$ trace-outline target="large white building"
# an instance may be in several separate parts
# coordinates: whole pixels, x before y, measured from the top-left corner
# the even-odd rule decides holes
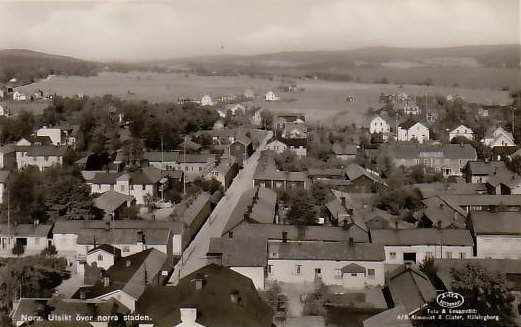
[[[482,211],[478,212],[474,211],[469,214],[476,241],[476,245],[477,257],[482,258],[505,259],[521,259],[521,212],[494,212]]]
[[[506,131],[501,127],[497,127],[496,129],[492,130],[487,133],[482,141],[485,145],[493,148],[501,146],[516,146],[512,133]]]
[[[408,121],[408,122],[403,123],[398,126],[398,141],[411,141],[415,140],[420,143],[424,143],[430,139],[429,129],[425,126],[419,122]]]
[[[474,138],[474,132],[469,128],[464,125],[460,125],[454,129],[449,132],[449,141],[457,137],[463,137],[469,140],[473,140]]]
[[[201,99],[201,106],[210,106],[214,105],[214,104],[211,97],[208,95],[204,95]]]
[[[51,233],[52,225],[40,224],[37,221],[33,224],[21,224],[14,226],[15,225],[0,224],[0,257],[4,257],[15,256],[12,252],[17,243],[23,247],[23,255],[38,255],[47,247],[52,244]]]
[[[20,169],[29,166],[35,166],[39,168],[37,169],[43,170],[50,167],[63,164],[63,157],[66,151],[66,147],[62,146],[47,145],[43,145],[39,146],[16,146],[16,160],[18,169]]]
[[[434,258],[459,258],[463,259],[472,257],[474,244],[471,233],[465,229],[443,229],[439,230],[435,228],[424,228],[420,229],[381,229],[371,230],[371,241],[376,244],[380,244],[384,246],[385,250],[385,260],[386,264],[402,264],[407,262],[420,263],[429,257]]]
[[[382,134],[385,141],[388,137],[389,132],[390,134],[390,126],[388,122],[383,118],[379,115],[378,115],[371,120],[369,129],[371,134]]]
[[[268,91],[265,95],[265,100],[268,101],[276,101],[280,100],[280,98],[276,93],[272,91]]]

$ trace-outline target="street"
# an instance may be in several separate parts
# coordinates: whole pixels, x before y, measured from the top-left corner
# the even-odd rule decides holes
[[[228,221],[230,215],[237,203],[242,193],[252,187],[253,176],[259,160],[261,151],[265,148],[267,141],[273,136],[270,130],[267,136],[259,146],[252,156],[245,161],[244,167],[234,179],[232,183],[207,220],[194,239],[184,251],[181,259],[175,267],[174,272],[169,282],[171,284],[177,284],[178,279],[183,277],[193,272],[207,264],[206,254],[212,237],[220,237]]]

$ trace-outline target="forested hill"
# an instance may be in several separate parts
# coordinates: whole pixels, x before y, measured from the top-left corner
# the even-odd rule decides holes
[[[88,76],[96,74],[102,68],[102,64],[64,56],[52,55],[28,50],[18,49],[8,49],[6,50],[0,50],[0,84],[5,83],[14,78],[17,80],[17,85],[26,84],[53,74],[68,75],[73,75]]]

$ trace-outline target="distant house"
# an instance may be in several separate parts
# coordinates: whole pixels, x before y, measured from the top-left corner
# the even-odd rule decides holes
[[[124,207],[128,207],[133,204],[135,200],[133,196],[128,195],[118,192],[111,190],[109,190],[98,197],[94,199],[94,206],[104,211],[106,220],[117,219],[126,217],[120,217],[120,214]]]
[[[0,169],[16,169],[17,165],[16,156],[17,158],[16,146],[10,145],[0,146]]]
[[[425,207],[423,210],[423,216],[420,220],[421,227],[435,228],[439,228],[443,229],[448,228],[453,228],[466,229],[466,222],[467,212],[459,206],[448,203],[438,196],[433,196],[422,201]]]
[[[209,172],[209,170],[213,168],[215,164],[216,158],[215,154],[186,154],[180,153],[178,159],[174,167],[175,169],[183,171],[187,178],[194,179],[198,177],[202,177]]]
[[[273,151],[280,154],[287,150],[294,152],[297,156],[302,157],[307,156],[307,138],[295,138],[291,139],[283,138],[274,139],[266,145],[266,149]]]
[[[336,143],[332,145],[332,149],[336,157],[337,158],[345,161],[350,160],[355,160],[358,153],[358,146],[351,144],[344,144]]]
[[[211,205],[210,196],[207,192],[202,192],[194,197],[190,202],[177,206],[174,215],[176,216],[176,220],[183,223],[185,227],[188,232],[188,236],[192,239],[194,238],[199,230],[205,222],[209,216],[211,212]]]
[[[115,264],[121,257],[121,251],[120,249],[107,244],[102,244],[92,249],[87,252],[86,263],[91,266],[95,263],[97,268],[101,268],[107,270]]]
[[[478,111],[478,115],[481,117],[487,117],[489,116],[489,112],[488,108],[480,107]]]
[[[222,160],[221,162],[209,171],[205,178],[210,179],[214,178],[222,184],[224,190],[228,189],[233,180],[233,178],[237,175],[238,171],[238,164],[234,161],[226,160]]]
[[[521,212],[521,194],[502,195],[476,194],[469,195],[467,194],[462,195],[460,194],[448,194],[444,195],[440,195],[440,198],[453,206],[458,206],[465,210],[468,213],[479,211],[502,211]]]
[[[273,318],[273,312],[269,304],[264,302],[250,279],[228,268],[213,264],[209,264],[181,278],[176,286],[158,286],[152,283],[137,302],[136,311],[143,315],[148,315],[157,327],[205,327],[219,326],[266,327],[272,326]]]
[[[5,117],[9,117],[11,114],[6,104],[0,104],[0,116]]]
[[[463,229],[445,229],[439,230],[435,228],[422,228],[418,229],[387,229],[371,230],[371,241],[376,244],[382,244],[385,248],[385,264],[422,263],[427,258],[468,258],[473,256],[473,249],[474,243],[470,231]]]
[[[283,142],[277,139],[273,139],[271,142],[267,143],[266,148],[268,150],[273,151],[280,154],[287,150],[287,145]]]
[[[204,95],[201,99],[201,106],[210,106],[214,105],[214,104],[211,97],[208,95]]]
[[[63,164],[63,158],[67,150],[67,148],[63,146],[55,146],[51,145],[47,146],[43,145],[39,146],[33,145],[35,146],[17,146],[16,149],[17,165],[18,169],[20,169],[29,166],[36,166],[39,170],[43,170],[50,167]]]
[[[411,120],[403,123],[398,126],[398,141],[411,141],[415,140],[421,143],[425,143],[423,142],[430,140],[429,129],[420,122],[415,122]]]
[[[239,114],[245,114],[246,110],[246,108],[244,105],[240,104],[234,104],[226,107],[226,110],[230,112],[233,116],[235,116]]]
[[[297,122],[285,122],[284,126],[280,132],[282,138],[287,138],[291,139],[300,138],[307,138],[307,127],[305,123]]]
[[[162,170],[170,170],[175,168],[178,162],[179,157],[183,155],[176,151],[174,152],[171,151],[167,152],[154,151],[156,152],[143,152],[143,161],[147,163],[151,166],[155,167]],[[127,160],[122,152],[118,152],[115,163],[126,162]]]
[[[390,126],[388,122],[383,118],[379,115],[375,116],[370,122],[369,131],[372,134],[382,134],[384,141],[388,139],[390,131]]]
[[[27,100],[27,96],[25,94],[18,91],[14,91],[13,94],[13,100],[16,101],[25,101]]]
[[[469,140],[473,140],[474,136],[474,132],[469,128],[464,125],[461,125],[449,132],[449,141],[457,137],[463,137]]]
[[[502,127],[498,127],[493,130],[489,130],[482,141],[483,144],[492,148],[497,147],[505,147],[516,146],[512,133],[505,131]]]
[[[259,127],[262,126],[262,108],[260,108],[256,110],[255,111],[250,119],[250,122],[254,125]]]
[[[38,129],[36,133],[37,136],[47,136],[51,139],[52,145],[66,145],[67,143],[65,137],[65,133],[59,128],[52,128],[44,127],[39,129]]]
[[[367,243],[317,242],[281,242],[268,242],[268,257],[267,280],[272,281],[297,283],[321,281],[327,285],[340,285],[348,289],[359,289],[368,286],[383,285],[385,281],[384,274],[384,265],[385,257],[382,245]]]
[[[346,177],[350,181],[349,190],[351,192],[361,192],[366,193],[375,192],[377,188],[382,187],[386,187],[386,184],[377,172],[364,168],[359,165],[355,163],[352,163],[347,166],[345,170]]]
[[[466,182],[469,183],[486,183],[490,177],[507,169],[504,161],[492,161],[488,162],[476,161],[469,161],[465,168]]]
[[[255,97],[255,94],[253,90],[251,89],[246,89],[243,94],[244,97],[250,99]]]
[[[496,170],[491,174],[485,183],[489,194],[504,195],[521,194],[521,176],[511,171],[506,168]]]
[[[279,113],[275,114],[275,116],[273,120],[275,130],[280,130],[284,129],[287,123],[290,123],[305,124],[306,121],[305,114],[296,112],[298,113]]]
[[[253,186],[262,186],[273,189],[286,190],[294,190],[305,189],[309,186],[308,183],[308,179],[306,174],[302,172],[294,172],[278,171],[273,168],[263,169],[258,167],[254,175],[253,180]]]
[[[408,115],[418,115],[422,112],[421,111],[419,107],[413,100],[409,98],[403,99],[399,98],[398,102],[395,106],[395,110],[403,112],[403,114]]]
[[[279,101],[280,99],[280,98],[276,93],[272,91],[268,91],[265,95],[265,101]]]
[[[230,154],[241,167],[246,159],[247,160],[254,151],[252,142],[249,137],[243,135],[239,135],[234,142],[229,145],[230,149],[229,148]]]
[[[162,269],[167,259],[167,255],[155,249],[149,249],[120,259],[106,271],[102,278],[94,286],[82,287],[73,295],[73,298],[91,299],[101,301],[105,301],[113,299],[117,300],[132,312],[136,310],[136,302],[140,299],[148,285],[157,283],[157,281],[162,272]]]
[[[469,144],[453,144],[433,145],[411,144],[394,144],[388,148],[388,152],[393,161],[396,166],[410,167],[422,164],[435,170],[442,173],[444,177],[455,176],[462,176],[464,169],[468,162],[477,160],[477,154],[475,149]]]
[[[50,245],[52,245],[52,238],[51,233],[52,225],[41,224],[37,221],[32,224],[24,224],[14,225],[0,224],[0,257],[5,257],[14,256],[12,252],[13,248],[17,245],[20,245],[23,249],[23,255],[38,255],[46,248]]]
[[[507,259],[521,259],[521,212],[491,212],[483,211],[481,212],[471,212],[470,217],[471,227],[476,239],[476,256],[480,258]]]
[[[95,174],[93,178],[86,181],[86,182],[91,188],[91,194],[104,193],[108,191],[112,191],[131,196],[136,199],[136,203],[142,205],[146,203],[146,197],[149,196],[153,198],[157,197],[159,184],[161,177],[154,173],[149,169],[145,168],[140,170],[131,172],[111,173],[99,172]]]
[[[390,296],[393,302],[396,306],[403,306],[408,315],[414,314],[431,302],[436,298],[437,293],[428,276],[421,272],[418,266],[407,265],[403,265],[388,272],[386,276],[386,280]]]
[[[310,168],[309,170],[308,168],[308,176],[312,183],[313,182],[319,182],[326,179],[335,179],[344,180],[346,179],[345,172],[343,169],[314,169]]]

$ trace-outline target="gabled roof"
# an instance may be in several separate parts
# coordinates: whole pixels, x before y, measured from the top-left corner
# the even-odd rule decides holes
[[[422,203],[427,207],[423,210],[425,217],[429,219],[432,223],[434,227],[438,227],[438,221],[441,228],[453,227],[460,228],[465,228],[465,218],[467,215],[466,211],[456,205],[448,204],[438,197],[434,197],[423,200]]]
[[[335,154],[340,155],[356,155],[358,152],[358,148],[356,145],[350,144],[346,144],[336,143],[332,145],[332,149]]]
[[[474,232],[477,235],[481,234],[484,235],[521,235],[521,212],[501,212],[473,211],[470,215]]]
[[[96,298],[118,290],[121,290],[136,299],[139,299],[145,290],[146,286],[154,283],[156,276],[160,271],[167,259],[167,255],[155,249],[149,249],[120,259],[106,271],[105,276],[109,276],[110,285],[105,287],[103,281],[98,281],[94,286],[81,288],[73,296],[73,298],[79,298],[81,291],[85,291],[86,298]],[[130,265],[126,264],[130,261]]]
[[[397,305],[403,305],[406,309],[407,313],[412,313],[416,311],[424,305],[428,303],[436,297],[436,291],[434,287],[431,283],[428,277],[415,266],[409,266],[401,265],[400,267],[386,274],[387,284],[389,288],[393,301]]]
[[[94,206],[105,211],[111,212],[115,210],[127,202],[133,201],[133,196],[127,195],[114,191],[110,190],[102,194],[98,197],[94,199]]]
[[[247,239],[231,239],[223,237],[221,238],[211,238],[208,251],[208,256],[212,256],[214,255],[221,256],[221,264],[226,267],[265,267],[267,263],[267,241],[264,239],[255,238]]]
[[[504,161],[491,161],[487,162],[479,161],[472,161],[468,162],[468,167],[473,175],[489,175],[494,173],[494,171],[505,169],[506,169],[506,166]]]
[[[354,263],[351,263],[341,268],[341,272],[344,273],[365,273],[366,271],[365,267],[363,267]]]
[[[384,248],[382,245],[369,243],[355,243],[351,245],[346,242],[268,242],[268,253],[270,256],[270,260],[331,260],[354,261],[385,261],[385,256]],[[276,252],[276,256],[272,255]]]
[[[92,229],[88,230],[82,230],[78,231],[77,245],[91,245],[105,243],[119,245],[136,245],[142,241],[142,237],[139,232],[143,233],[145,239],[146,245],[168,245],[172,235],[170,229],[149,229],[145,230],[133,229],[113,229],[109,230],[103,229]]]
[[[144,152],[143,154],[143,158],[144,160],[148,160],[150,162],[176,162],[180,156],[179,152],[175,151],[156,151],[154,152]],[[123,156],[122,152],[118,152],[118,157],[120,161],[124,161]],[[123,157],[120,158],[120,153]]]
[[[226,267],[210,264],[182,278],[176,286],[150,287],[136,304],[136,312],[150,316],[154,322],[156,327],[170,327],[180,323],[180,308],[196,307],[198,315],[197,322],[204,326],[226,327],[230,326],[253,327],[267,327],[272,325],[273,313],[269,305],[263,301],[257,292],[251,279]],[[239,303],[233,303],[229,298],[233,292],[241,299]],[[202,280],[202,289],[196,289],[194,280]]]
[[[35,157],[40,156],[62,156],[66,153],[67,147],[63,146],[43,145],[41,146],[31,146],[27,148],[27,156]]]
[[[40,224],[20,224],[15,226],[11,225],[10,231],[7,224],[0,224],[0,235],[10,235],[14,237],[48,237],[51,231],[52,225]]]
[[[341,177],[345,177],[345,173],[343,169],[326,169],[328,168],[318,169],[312,168],[308,169],[308,176],[313,177],[318,176]]]
[[[402,305],[398,305],[391,309],[382,312],[370,317],[363,321],[363,327],[413,327],[411,320],[407,319],[401,319],[397,318],[408,314],[406,308]]]
[[[107,253],[111,254],[117,257],[120,257],[121,255],[121,250],[118,248],[114,247],[109,244],[102,244],[100,245],[95,247],[87,252],[88,255],[91,254],[95,253],[99,251],[103,251]]]
[[[345,170],[347,176],[350,181],[353,181],[363,176],[364,176],[376,183],[385,184],[385,183],[379,175],[375,172],[370,171],[357,164],[353,163],[349,165],[348,165]]]
[[[263,169],[259,165],[256,170],[254,175],[254,179],[271,180],[290,181],[307,182],[307,175],[303,172],[296,172],[280,171],[270,167]]]
[[[416,125],[417,124],[421,125],[422,127],[427,128],[425,125],[420,122],[412,120],[408,120],[398,125],[400,128],[407,129],[407,130]]]
[[[154,167],[147,167],[140,170],[129,172],[108,173],[106,172],[97,172],[92,179],[90,179],[86,182],[93,184],[108,184],[115,185],[117,180],[128,179],[131,185],[152,185],[158,182],[162,178],[160,173],[158,169]]]
[[[401,159],[418,159],[422,157],[428,157],[430,153],[433,154],[442,153],[442,158],[449,159],[462,159],[477,160],[477,155],[476,150],[469,144],[447,144],[439,145],[413,144],[397,143],[389,146],[387,150],[392,155],[392,158]]]
[[[458,206],[470,206],[474,205],[487,206],[496,206],[500,205],[513,206],[521,206],[521,194],[509,195],[497,195],[480,194],[476,195],[441,195],[440,198],[447,203],[451,203]]]
[[[216,154],[180,154],[178,158],[178,162],[181,163],[204,163],[215,162],[216,158]]]
[[[470,231],[465,229],[443,229],[439,230],[435,228],[417,228],[415,229],[379,229],[371,230],[371,239],[373,243],[391,246],[429,245],[458,246],[473,246],[474,244]]]
[[[250,213],[249,218],[259,223],[273,223],[274,221],[276,205],[277,205],[277,193],[271,189],[263,187],[259,187]]]
[[[210,195],[205,192],[200,192],[196,197],[190,205],[183,213],[181,217],[181,221],[187,226],[191,226],[194,221],[197,217],[203,208],[209,204],[210,200]]]

